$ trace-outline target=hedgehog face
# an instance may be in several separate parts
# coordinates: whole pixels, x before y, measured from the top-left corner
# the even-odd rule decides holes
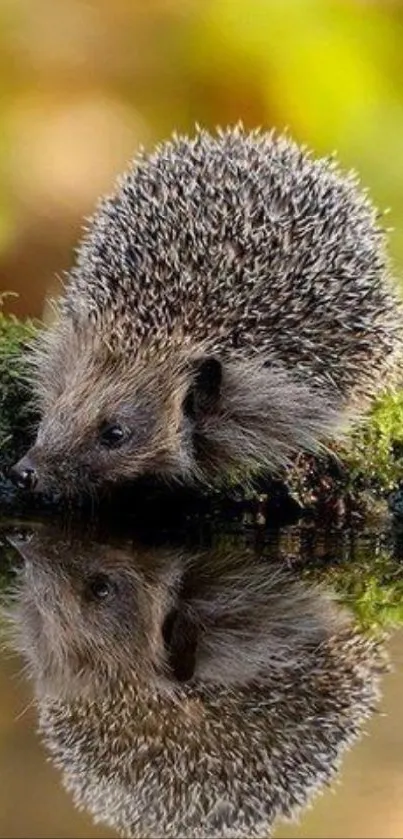
[[[141,475],[151,474],[180,479],[192,472],[192,447],[189,440],[196,417],[210,397],[208,387],[199,368],[196,376],[176,356],[156,361],[115,354],[106,346],[93,341],[62,340],[63,333],[51,342],[47,360],[42,350],[36,387],[42,416],[35,444],[13,470],[16,482],[23,487],[51,494],[73,496],[88,492],[92,494],[105,486],[132,480]],[[190,383],[197,380],[197,388],[191,388]]]
[[[221,382],[221,363],[209,357],[194,360],[185,358],[176,350],[150,358],[115,349],[87,327],[82,333],[62,322],[45,335],[36,358],[37,373],[34,383],[42,416],[35,444],[13,469],[15,481],[25,488],[58,495],[74,496],[87,492],[92,494],[101,488],[149,474],[176,479],[190,478],[194,467],[194,429],[201,416],[209,413],[212,403],[217,400]]]
[[[163,569],[145,551],[143,556],[111,546],[61,538],[57,533],[34,534],[21,544],[17,538],[13,543],[24,560],[17,589],[16,606],[12,616],[17,646],[26,658],[39,691],[48,695],[61,696],[83,693],[90,695],[102,685],[112,685],[122,680],[137,684],[148,684],[159,677],[169,668],[166,651],[169,644],[170,626],[163,632],[165,618],[170,608],[169,586],[175,574],[175,561],[168,562]]]
[[[253,554],[223,550],[195,555],[161,549],[149,549],[129,543],[108,544],[67,536],[57,528],[46,526],[21,544],[16,538],[14,544],[24,561],[12,616],[17,646],[26,658],[39,691],[53,696],[94,695],[99,690],[116,690],[116,685],[123,683],[137,689],[175,692],[186,682],[188,690],[208,685],[214,688],[250,685],[275,674],[280,681],[298,661],[305,661],[328,636],[348,625],[348,617],[324,595],[305,586],[278,567],[257,563]]]
[[[35,471],[37,480],[35,486],[38,491],[55,491],[65,495],[74,495],[87,492],[91,493],[101,488],[115,483],[134,479],[139,475],[155,471],[156,464],[168,471],[179,443],[173,418],[161,403],[157,394],[153,394],[148,388],[130,380],[125,380],[116,373],[119,384],[119,394],[114,382],[104,374],[100,376],[89,394],[77,393],[77,380],[71,386],[69,382],[61,394],[44,414],[38,430],[36,443],[27,455],[26,461]]]
[[[294,806],[298,811],[307,796],[332,776],[344,748],[354,739],[377,698],[377,685],[384,668],[379,641],[363,637],[338,617],[338,609],[327,601],[323,592],[287,581],[283,567],[272,577],[267,561],[257,564],[254,552],[243,567],[244,554],[212,553],[204,566],[203,555],[186,567],[191,576],[184,580],[184,564],[168,553],[126,549],[85,542],[67,541],[49,528],[18,548],[26,562],[15,604],[18,639],[36,681],[40,731],[55,765],[63,771],[65,785],[77,802],[124,836],[269,836],[271,826],[281,812],[289,819]],[[203,676],[195,687],[159,689],[150,677],[162,647],[177,647],[177,658],[189,663],[189,627],[181,621],[182,601],[199,625],[203,655],[225,674],[208,686]],[[148,678],[146,686],[138,674]]]

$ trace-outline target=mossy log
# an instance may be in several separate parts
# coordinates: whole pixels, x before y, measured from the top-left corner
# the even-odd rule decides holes
[[[353,433],[344,447],[338,447],[326,458],[320,459],[304,456],[297,458],[283,484],[260,482],[258,493],[284,498],[284,488],[302,509],[320,513],[334,509],[335,515],[344,511],[346,506],[358,511],[388,496],[400,497],[398,492],[403,473],[403,391],[386,394],[375,404],[369,416]],[[28,371],[24,351],[40,326],[29,320],[22,322],[1,312],[1,300],[0,296],[0,507],[6,500],[9,508],[11,488],[6,472],[29,445],[34,435],[36,419],[32,405]],[[243,489],[237,486],[237,496]]]

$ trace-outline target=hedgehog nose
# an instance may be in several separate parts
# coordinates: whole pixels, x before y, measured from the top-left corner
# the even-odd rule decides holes
[[[10,473],[11,478],[15,485],[19,488],[30,490],[34,489],[38,480],[38,476],[35,468],[32,462],[28,456],[25,456],[16,464],[11,468]]]

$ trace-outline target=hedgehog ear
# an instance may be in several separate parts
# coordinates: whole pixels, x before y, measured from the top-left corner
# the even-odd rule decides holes
[[[176,608],[170,612],[166,618],[162,628],[162,633],[168,661],[169,668],[176,680],[182,683],[190,680],[193,676],[196,664],[196,655],[198,639],[198,633],[196,624],[189,614]]]
[[[214,412],[220,397],[222,378],[222,364],[217,358],[205,356],[193,362],[193,372],[192,383],[184,401],[184,413],[192,419],[196,419],[200,416]]]

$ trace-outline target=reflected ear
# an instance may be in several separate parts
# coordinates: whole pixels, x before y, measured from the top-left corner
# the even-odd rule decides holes
[[[184,402],[184,413],[191,418],[195,419],[204,414],[212,413],[216,408],[220,397],[222,380],[222,366],[220,361],[213,357],[204,357],[193,362],[193,380]]]
[[[198,636],[197,626],[191,616],[178,609],[174,609],[168,615],[162,627],[162,633],[167,654],[168,663],[171,671],[177,681],[184,682],[189,681],[193,676],[196,664],[196,656]]]

